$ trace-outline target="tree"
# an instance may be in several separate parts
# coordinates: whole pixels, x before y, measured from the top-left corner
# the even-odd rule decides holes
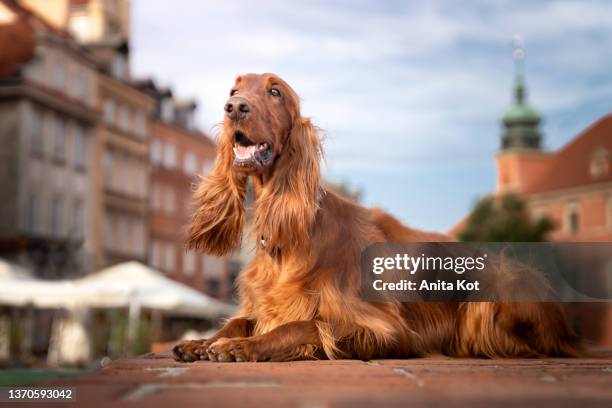
[[[493,242],[537,242],[546,241],[547,236],[554,228],[554,224],[547,216],[533,221],[527,211],[525,203],[517,196],[509,194],[501,197],[485,197],[479,201],[468,218],[467,224],[462,231],[458,234],[458,238],[462,241]]]

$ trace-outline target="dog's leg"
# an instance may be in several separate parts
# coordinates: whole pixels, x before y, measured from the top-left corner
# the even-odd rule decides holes
[[[178,344],[172,349],[173,356],[177,361],[192,362],[196,360],[206,360],[210,358],[207,350],[209,346],[221,338],[229,338],[238,337],[243,338],[249,336],[252,330],[252,322],[244,318],[235,318],[228,321],[214,336],[209,339],[205,339],[185,341]]]
[[[316,358],[316,352],[321,353],[322,345],[317,326],[315,321],[297,321],[282,325],[265,334],[251,337],[220,338],[208,347],[208,353],[212,360],[221,361],[285,361]],[[319,355],[324,358],[324,353]]]

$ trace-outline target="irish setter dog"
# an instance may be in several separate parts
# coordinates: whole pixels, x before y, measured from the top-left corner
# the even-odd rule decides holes
[[[245,220],[245,201],[248,177],[252,179],[254,190],[253,232],[258,239],[255,257],[238,277],[240,304],[237,314],[212,338],[182,342],[173,348],[174,357],[180,361],[210,360],[227,362],[313,359],[414,357],[440,353],[452,356],[500,357],[571,356],[577,353],[575,339],[567,325],[561,308],[556,303],[498,303],[488,302],[436,303],[366,302],[360,296],[360,253],[370,243],[450,241],[447,236],[410,229],[380,210],[365,208],[322,188],[320,166],[322,148],[316,127],[301,115],[299,97],[287,83],[274,74],[248,74],[237,77],[225,107],[225,116],[218,146],[218,156],[214,167],[195,192],[196,209],[188,231],[187,247],[218,255],[227,254],[240,244]]]

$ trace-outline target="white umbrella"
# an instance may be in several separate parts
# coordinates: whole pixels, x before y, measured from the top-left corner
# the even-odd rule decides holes
[[[8,281],[16,281],[33,280],[34,278],[31,272],[25,268],[18,265],[12,263],[4,259],[0,258],[0,283],[4,283]]]
[[[42,308],[71,308],[77,306],[84,305],[94,307],[121,307],[127,305],[127,294],[121,291],[117,291],[112,289],[100,290],[78,287],[73,281],[49,281],[33,279],[32,280],[14,281],[7,281],[0,283],[0,304],[16,306],[23,306],[30,305]]]
[[[121,294],[115,301],[125,301],[125,305],[136,304],[142,307],[165,311],[170,314],[198,316],[213,318],[232,313],[233,307],[218,301],[185,285],[168,278],[161,273],[150,268],[138,262],[130,261],[110,267],[74,282],[76,286],[93,295],[86,300],[89,304],[94,303],[99,306],[103,306],[104,301],[113,300],[108,294],[113,293]],[[99,298],[95,294],[97,290],[103,295]]]
[[[80,279],[67,281],[47,281],[34,278],[12,266],[0,266],[2,275],[10,278],[0,279],[0,304],[19,306],[31,305],[43,308],[64,308],[87,307],[102,308],[125,307],[143,307],[163,311],[169,314],[215,318],[233,313],[233,306],[222,303],[185,285],[172,280],[160,273],[140,263],[132,261],[116,265]]]

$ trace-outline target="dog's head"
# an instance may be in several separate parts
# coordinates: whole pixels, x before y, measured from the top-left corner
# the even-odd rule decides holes
[[[304,243],[312,228],[319,203],[320,187],[320,161],[322,153],[318,132],[309,119],[301,117],[299,98],[287,83],[274,74],[248,74],[237,77],[225,106],[225,117],[219,138],[217,159],[213,168],[198,189],[195,198],[197,209],[190,227],[188,245],[192,248],[203,248],[214,254],[223,255],[239,243],[244,221],[244,201],[248,176],[252,177],[256,185],[255,199],[256,203],[253,230],[259,238],[263,237],[267,248],[276,248],[284,251],[307,250]]]
[[[274,74],[246,74],[237,77],[234,84],[229,93],[229,98],[224,106],[225,114],[223,126],[225,137],[230,138],[233,148],[233,164],[235,170],[251,173],[260,173],[271,167],[282,153],[291,133],[300,121],[300,112],[299,99],[297,95],[286,82]]]

